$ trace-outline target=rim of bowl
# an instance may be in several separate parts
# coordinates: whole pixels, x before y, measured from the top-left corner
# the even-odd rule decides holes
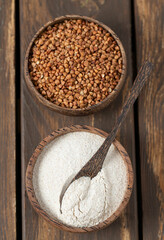
[[[127,172],[127,178],[128,178],[126,191],[125,191],[123,200],[122,201],[116,211],[108,218],[104,221],[94,226],[90,227],[76,227],[70,226],[61,222],[56,218],[54,218],[48,215],[48,213],[42,209],[35,195],[34,189],[33,186],[33,170],[38,157],[42,151],[44,147],[56,138],[60,136],[71,132],[84,131],[93,133],[99,135],[103,137],[107,137],[108,133],[94,127],[92,127],[85,125],[71,125],[73,126],[62,128],[61,128],[53,132],[46,137],[39,143],[29,161],[28,164],[26,171],[26,177],[25,181],[26,185],[26,191],[30,202],[35,211],[40,215],[47,221],[52,225],[62,230],[63,230],[76,233],[83,233],[95,231],[105,228],[118,218],[129,201],[132,192],[133,186],[133,171],[131,161],[126,151],[119,141],[115,140],[114,141],[113,143],[121,155],[123,159],[126,166]]]
[[[126,54],[123,46],[121,41],[112,29],[103,23],[98,21],[98,20],[85,16],[75,15],[66,15],[54,19],[54,20],[48,22],[39,29],[33,37],[28,47],[25,55],[24,68],[24,74],[26,83],[29,89],[33,96],[35,96],[39,101],[41,103],[52,110],[53,110],[66,115],[87,115],[98,111],[106,107],[113,101],[120,91],[122,87],[126,77],[127,67],[127,63]],[[123,61],[123,65],[122,72],[120,79],[114,90],[103,100],[97,104],[94,105],[83,109],[74,109],[62,107],[55,104],[44,98],[37,90],[33,84],[30,77],[29,72],[29,58],[32,46],[33,46],[34,42],[39,36],[42,32],[44,32],[47,27],[65,21],[63,20],[68,20],[70,19],[81,19],[98,24],[100,26],[110,33],[117,43],[120,48],[122,56]]]

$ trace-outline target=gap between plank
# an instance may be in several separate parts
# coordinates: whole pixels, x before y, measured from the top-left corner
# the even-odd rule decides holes
[[[16,232],[17,240],[21,240],[22,238],[22,210],[21,191],[21,130],[20,111],[20,33],[19,14],[19,0],[15,0],[15,76],[16,102],[16,107],[15,105],[16,111]]]
[[[143,232],[142,205],[142,197],[141,180],[141,176],[140,151],[139,132],[139,128],[138,113],[139,109],[138,104],[138,99],[134,104],[134,119],[135,139],[135,148],[136,168],[136,174],[137,198],[137,203],[138,223],[138,232],[139,240],[142,240],[143,238]],[[137,58],[136,53],[137,55],[136,46],[136,32],[135,21],[135,17],[134,0],[131,0],[131,31],[132,51],[132,70],[133,68],[132,75],[134,80],[137,74]]]

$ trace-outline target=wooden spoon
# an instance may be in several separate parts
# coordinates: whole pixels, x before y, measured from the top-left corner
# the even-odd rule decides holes
[[[61,213],[62,213],[61,209],[63,197],[65,193],[68,188],[73,182],[81,177],[90,177],[91,179],[95,177],[102,168],[102,166],[110,146],[115,138],[117,132],[124,120],[131,107],[132,107],[135,101],[138,97],[151,72],[153,64],[148,61],[145,61],[140,70],[134,82],[128,98],[123,106],[120,116],[119,116],[115,125],[110,133],[98,150],[92,157],[77,174],[72,180],[67,182],[63,188],[60,197],[60,209]]]

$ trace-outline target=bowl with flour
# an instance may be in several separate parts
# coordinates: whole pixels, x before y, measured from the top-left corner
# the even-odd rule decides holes
[[[133,183],[133,173],[130,159],[126,151],[120,143],[115,139],[109,150],[101,170],[92,180],[88,177],[83,177],[73,182],[67,190],[64,196],[61,209],[62,213],[60,210],[60,195],[63,188],[68,181],[70,181],[94,154],[103,142],[108,133],[98,129],[87,126],[73,125],[75,126],[67,127],[55,131],[42,140],[35,150],[28,164],[26,172],[26,189],[28,197],[35,211],[50,223],[63,230],[74,232],[89,232],[98,230],[106,227],[115,220],[126,206],[129,200],[131,194]]]

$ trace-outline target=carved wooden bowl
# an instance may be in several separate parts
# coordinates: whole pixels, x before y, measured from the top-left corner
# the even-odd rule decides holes
[[[41,207],[35,195],[32,179],[34,166],[40,153],[42,152],[43,148],[53,140],[58,137],[65,134],[72,132],[83,131],[90,132],[101,136],[105,138],[108,134],[105,132],[99,129],[92,127],[84,125],[74,125],[74,126],[62,128],[53,132],[41,141],[39,145],[38,145],[29,161],[26,172],[26,191],[29,199],[35,211],[46,220],[54,226],[62,230],[65,230],[71,232],[82,233],[94,231],[102,229],[106,227],[110,224],[115,220],[116,220],[126,206],[128,202],[131,195],[133,184],[133,172],[131,162],[129,157],[126,151],[120,143],[116,140],[113,143],[121,155],[125,163],[127,170],[128,178],[127,187],[124,196],[124,198],[117,210],[108,218],[104,221],[100,223],[97,225],[90,227],[84,227],[82,228],[69,226],[60,222],[58,219],[50,217]]]
[[[127,64],[125,51],[122,44],[120,40],[117,36],[109,27],[102,23],[92,18],[83,16],[73,15],[68,15],[57,18],[46,24],[35,34],[30,43],[27,50],[25,58],[24,70],[25,80],[28,87],[33,96],[35,96],[39,101],[41,103],[49,108],[49,109],[54,110],[60,113],[68,115],[87,115],[98,111],[108,106],[114,99],[117,96],[121,89],[123,85],[126,75]],[[33,84],[30,77],[29,72],[29,68],[28,66],[31,49],[34,43],[34,42],[42,32],[44,32],[47,27],[63,21],[69,19],[82,19],[87,21],[96,23],[110,33],[116,41],[118,45],[120,48],[123,60],[123,67],[121,77],[118,84],[117,85],[110,95],[109,95],[103,100],[99,103],[89,107],[87,107],[83,109],[74,109],[62,107],[55,104],[49,101],[42,96],[37,90]]]

